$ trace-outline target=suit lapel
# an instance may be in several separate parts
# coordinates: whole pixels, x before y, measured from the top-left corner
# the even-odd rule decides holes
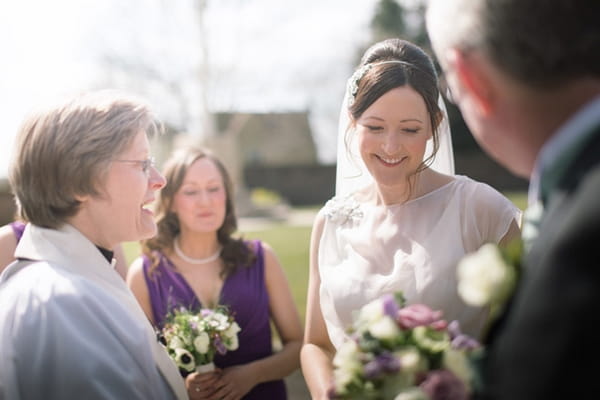
[[[546,205],[553,192],[559,187],[572,186],[578,182],[578,171],[586,172],[590,165],[585,164],[596,164],[600,158],[596,151],[597,143],[600,138],[600,125],[591,127],[585,132],[575,136],[575,140],[571,142],[561,152],[542,172],[540,182],[540,193],[543,204]]]

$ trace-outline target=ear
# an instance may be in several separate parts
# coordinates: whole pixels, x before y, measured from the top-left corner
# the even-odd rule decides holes
[[[460,86],[461,91],[465,92],[472,100],[477,109],[484,115],[489,115],[493,108],[493,84],[488,70],[478,54],[470,53],[466,53],[456,49],[451,49],[447,58],[449,66],[449,70],[455,71],[455,78]]]

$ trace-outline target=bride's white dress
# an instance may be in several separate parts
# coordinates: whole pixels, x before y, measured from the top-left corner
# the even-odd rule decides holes
[[[466,253],[475,251],[485,242],[499,242],[514,219],[519,220],[520,210],[493,188],[464,176],[457,176],[451,182],[421,197],[403,204],[384,206],[358,202],[353,194],[333,198],[320,210],[325,216],[324,228],[319,247],[320,296],[321,308],[332,343],[337,349],[346,336],[345,330],[351,325],[353,312],[383,294],[401,290],[409,303],[421,303],[443,311],[446,320],[458,320],[464,332],[478,337],[487,317],[487,310],[468,306],[461,300],[457,292],[456,265]]]

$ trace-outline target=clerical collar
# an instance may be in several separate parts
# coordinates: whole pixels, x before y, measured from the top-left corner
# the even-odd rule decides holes
[[[109,263],[111,265],[114,253],[115,252],[106,249],[102,247],[98,246],[96,246]]]

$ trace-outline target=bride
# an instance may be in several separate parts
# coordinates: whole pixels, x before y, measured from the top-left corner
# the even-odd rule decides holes
[[[478,338],[486,321],[488,310],[468,306],[458,297],[455,270],[458,261],[467,253],[475,251],[486,242],[505,243],[519,235],[518,222],[521,213],[511,202],[490,186],[454,173],[451,138],[433,64],[428,55],[412,43],[398,39],[388,39],[373,45],[364,55],[360,66],[350,79],[340,119],[336,196],[321,209],[314,223],[311,239],[310,264],[305,335],[301,356],[302,369],[313,399],[325,399],[332,380],[331,358],[346,336],[345,329],[351,325],[353,311],[384,294],[401,290],[409,303],[422,303],[442,311],[446,320],[458,320],[465,333]]]

